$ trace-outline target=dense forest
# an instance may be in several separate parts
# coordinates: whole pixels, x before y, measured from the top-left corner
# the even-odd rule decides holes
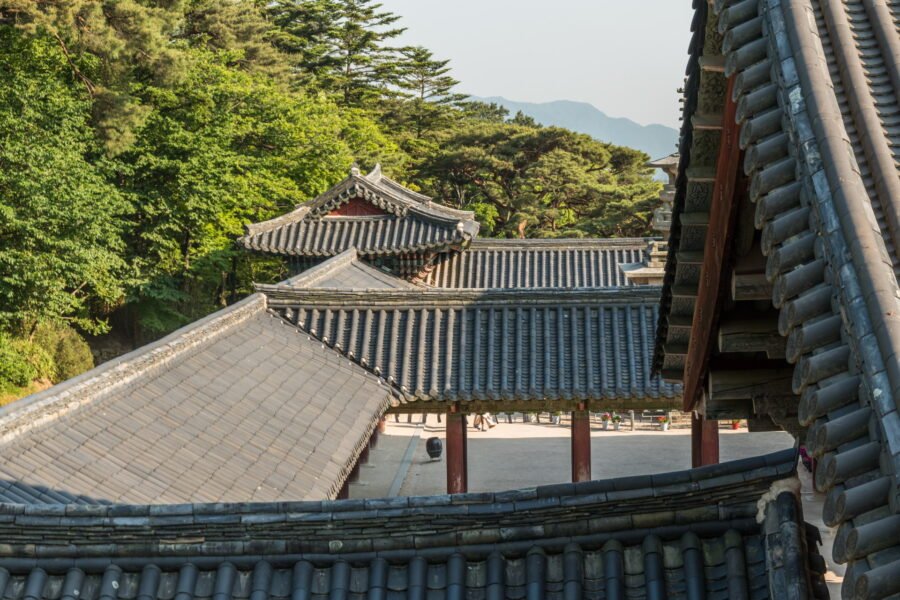
[[[540,127],[531,119],[461,96],[447,62],[425,48],[400,46],[401,19],[369,0],[0,0],[0,403],[79,373],[94,364],[88,341],[119,339],[127,347],[148,341],[226,304],[231,291],[248,292],[251,282],[279,277],[279,264],[240,253],[233,244],[245,223],[265,220],[319,194],[343,178],[354,161],[366,170],[379,161],[390,176],[447,204],[475,211],[486,235],[505,237],[603,236],[645,235],[659,186],[643,166],[647,155],[559,128]]]

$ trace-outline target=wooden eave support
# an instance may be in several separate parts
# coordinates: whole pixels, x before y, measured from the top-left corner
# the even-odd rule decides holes
[[[708,225],[694,315],[685,366],[684,387],[684,411],[692,410],[699,400],[708,359],[713,347],[716,321],[721,305],[723,281],[723,271],[726,267],[731,249],[734,224],[738,206],[736,195],[738,172],[740,166],[739,127],[736,122],[736,106],[732,98],[734,79],[733,75],[728,80],[719,149],[716,164],[716,175]]]
[[[731,275],[731,296],[734,301],[772,300],[773,286],[766,277],[766,260],[756,243],[746,255],[735,261],[735,265]]]
[[[699,62],[700,66],[703,71],[720,73],[724,73],[725,69],[725,59],[724,55],[703,55],[699,57]]]
[[[785,358],[785,338],[778,332],[778,313],[774,311],[761,311],[754,313],[743,311],[740,313],[723,315],[718,326],[717,344],[718,350],[723,353],[746,353],[765,352],[769,358]]]
[[[763,396],[776,397],[793,396],[792,385],[793,367],[758,369],[752,368],[722,370],[710,369],[707,402],[738,400],[750,400],[754,398]]]
[[[718,114],[698,114],[693,115],[691,120],[693,128],[697,130],[718,130],[723,128],[723,122],[722,115]]]

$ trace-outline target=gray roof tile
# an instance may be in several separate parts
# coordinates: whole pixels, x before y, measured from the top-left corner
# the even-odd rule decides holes
[[[83,512],[62,505],[28,507],[27,512],[5,504],[0,527],[0,598],[35,600],[160,597],[190,600],[286,600],[291,597],[406,597],[411,596],[520,598],[541,593],[549,597],[573,598],[694,596],[782,598],[784,586],[792,587],[799,597],[812,597],[821,584],[821,561],[799,518],[796,496],[786,492],[760,503],[761,496],[795,475],[796,454],[789,450],[772,456],[765,467],[756,458],[664,476],[663,480],[695,480],[711,491],[701,498],[692,490],[657,486],[650,477],[550,486],[522,491],[430,497],[308,503],[304,502],[91,507]],[[287,475],[273,474],[264,479],[249,497],[271,495],[274,489],[293,484]],[[622,500],[595,493],[598,486],[621,491]],[[725,506],[739,517],[716,518]],[[766,516],[761,524],[755,518],[758,509]]]
[[[447,288],[591,288],[625,286],[631,285],[619,266],[643,262],[649,239],[539,239],[508,240],[476,239],[464,251],[448,253],[436,259],[434,268],[428,272],[424,280],[428,285]]]
[[[268,500],[308,498],[324,489],[334,495],[388,400],[388,391],[362,369],[346,366],[325,371],[315,366],[323,348],[266,311],[264,298],[256,296],[125,358],[16,404],[0,413],[0,432],[8,432],[0,448],[6,464],[2,475],[13,487],[0,492],[0,500],[32,496],[25,490],[41,486],[109,502],[188,502],[200,499],[227,500]],[[291,477],[273,475],[288,454],[295,466],[297,457],[317,450],[323,458],[290,468]],[[129,370],[129,385],[119,387],[114,380],[93,389],[88,382]],[[172,348],[164,369],[158,369],[144,360],[159,348]],[[36,412],[58,411],[54,421],[34,423]],[[68,409],[59,399],[71,394],[78,397],[82,405]],[[328,412],[337,397],[348,404],[345,411]],[[219,356],[232,353],[234,360],[223,370]],[[275,356],[290,362],[277,368],[268,363]],[[279,483],[257,489],[268,478]],[[343,437],[330,435],[338,429]],[[277,390],[269,379],[277,379]],[[329,392],[340,389],[340,397]]]
[[[636,401],[635,407],[652,402],[676,406],[681,388],[666,384],[649,372],[653,334],[655,330],[657,290],[649,287],[560,293],[510,290],[481,293],[452,290],[305,290],[283,286],[262,286],[270,296],[270,305],[298,328],[385,379],[405,400],[601,400]],[[343,380],[334,379],[314,384],[342,396]]]
[[[863,552],[850,552],[845,541],[860,535],[861,528],[900,509],[896,502],[874,498],[863,515],[839,514],[832,508],[862,494],[872,480],[900,485],[900,435],[891,430],[900,393],[900,291],[896,278],[900,270],[900,193],[898,105],[900,21],[891,3],[852,0],[833,2],[747,0],[742,2],[695,3],[697,10],[686,84],[678,179],[654,365],[673,373],[684,369],[685,333],[670,317],[690,320],[699,270],[678,260],[685,250],[702,250],[711,195],[710,182],[697,183],[698,163],[715,158],[719,135],[711,139],[691,125],[699,106],[724,105],[724,77],[732,77],[744,164],[731,166],[746,173],[768,279],[774,283],[773,305],[782,312],[779,324],[794,371],[794,388],[799,394],[799,426],[808,427],[807,448],[818,461],[817,485],[828,493],[825,521],[839,527],[834,559],[850,563],[844,582],[844,595],[874,597],[888,596],[886,582],[900,581],[900,541],[884,520],[871,530],[879,532]],[[724,54],[725,76],[701,72],[701,59]],[[849,453],[881,446],[882,460]],[[822,324],[841,326],[827,335],[805,335]],[[838,359],[823,369],[810,368],[829,357]],[[722,86],[706,86],[713,76],[721,78]],[[858,418],[864,425],[856,429],[847,425]]]

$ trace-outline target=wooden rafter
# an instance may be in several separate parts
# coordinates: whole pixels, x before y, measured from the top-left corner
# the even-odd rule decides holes
[[[736,193],[741,151],[738,143],[739,126],[736,122],[736,105],[732,98],[734,79],[733,75],[728,81],[719,148],[716,164],[715,182],[693,319],[685,364],[683,401],[685,410],[692,410],[699,400],[708,359],[713,347],[717,317],[721,305],[723,288],[728,282],[723,273],[729,261],[734,231],[734,223],[738,207]]]

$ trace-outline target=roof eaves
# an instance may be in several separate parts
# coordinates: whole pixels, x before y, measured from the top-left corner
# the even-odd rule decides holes
[[[553,305],[561,306],[598,304],[611,305],[643,304],[656,303],[661,289],[656,286],[639,286],[600,288],[512,288],[502,289],[429,288],[354,290],[338,289],[331,290],[296,288],[277,284],[271,285],[257,284],[257,289],[265,294],[270,307],[294,304],[340,306],[356,305],[361,306],[403,306],[407,307],[489,305],[518,305],[522,306]]]

